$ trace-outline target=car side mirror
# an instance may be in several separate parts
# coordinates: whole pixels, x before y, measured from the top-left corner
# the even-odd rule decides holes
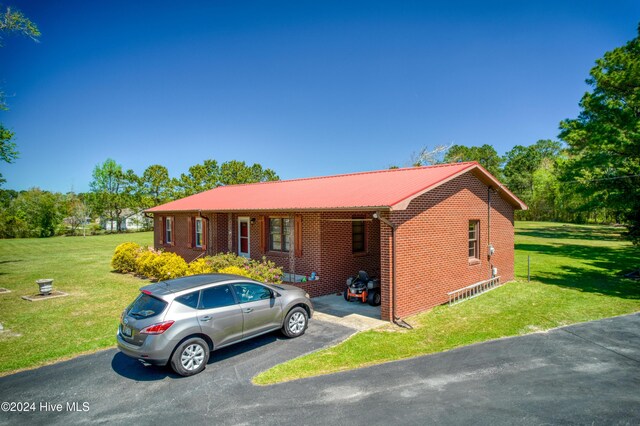
[[[281,297],[281,294],[277,292],[273,291],[272,292],[272,296],[273,298],[280,297]]]

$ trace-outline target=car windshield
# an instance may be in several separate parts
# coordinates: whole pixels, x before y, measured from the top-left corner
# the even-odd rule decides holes
[[[149,295],[141,293],[138,297],[132,304],[129,310],[128,314],[136,318],[146,318],[154,316],[160,314],[164,310],[168,303]]]

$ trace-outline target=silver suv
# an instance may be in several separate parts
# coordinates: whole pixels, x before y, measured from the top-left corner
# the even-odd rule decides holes
[[[211,351],[279,329],[287,336],[293,338],[303,335],[308,325],[308,319],[313,315],[313,307],[308,294],[294,286],[279,284],[264,284],[238,275],[202,274],[165,281],[142,287],[140,295],[122,313],[117,338],[119,350],[129,356],[153,365],[166,365],[170,363],[174,371],[184,377],[200,373],[206,366]]]

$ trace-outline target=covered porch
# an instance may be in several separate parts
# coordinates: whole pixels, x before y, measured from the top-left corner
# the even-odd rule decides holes
[[[283,269],[283,282],[294,285],[305,290],[313,297],[340,294],[346,289],[346,280],[361,271],[366,271],[370,278],[379,278],[382,313],[380,306],[369,314],[379,318],[388,319],[389,301],[390,230],[379,218],[374,218],[374,210],[331,210],[314,212],[300,211],[275,212],[260,211],[216,212],[200,213],[206,220],[204,225],[209,242],[205,254],[231,252],[241,256],[258,260],[265,258]],[[344,305],[343,309],[348,310],[353,303]],[[177,225],[181,225],[182,219],[177,217]],[[383,217],[389,212],[382,212]]]

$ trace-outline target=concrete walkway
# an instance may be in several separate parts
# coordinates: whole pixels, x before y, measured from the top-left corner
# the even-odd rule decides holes
[[[333,295],[317,297],[312,299],[315,311],[314,318],[319,320],[341,325],[347,327],[360,331],[364,331],[390,324],[380,319],[380,307],[375,307],[359,301],[347,302],[342,295]]]

